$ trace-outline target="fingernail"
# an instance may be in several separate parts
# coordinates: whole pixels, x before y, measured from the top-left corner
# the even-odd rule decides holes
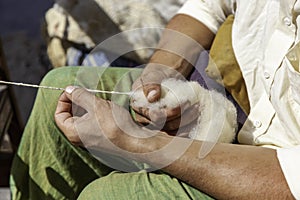
[[[147,96],[147,99],[153,99],[153,98],[157,93],[157,91],[155,90],[153,90],[149,92]]]
[[[73,94],[71,93],[77,88],[74,86],[68,86],[67,88],[66,86],[65,92],[69,94]]]

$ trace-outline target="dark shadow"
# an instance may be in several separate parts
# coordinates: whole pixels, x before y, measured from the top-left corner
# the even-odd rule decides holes
[[[14,186],[17,188],[18,192],[22,194],[21,200],[22,199],[41,199],[54,200],[54,199],[51,195],[47,194],[45,194],[39,186],[33,181],[29,175],[29,170],[28,165],[27,165],[23,162],[19,156],[15,156],[14,159],[14,165],[12,166],[11,173],[12,178],[14,181],[16,185]]]
[[[13,157],[13,155],[12,153],[0,152],[0,183],[0,187],[8,187],[9,183],[9,179],[10,169]]]
[[[46,170],[46,172],[48,180],[52,186],[56,189],[68,199],[76,199],[76,195],[72,188],[64,179],[64,178],[59,175],[56,171],[49,167],[47,167]]]
[[[55,189],[60,193],[67,199],[76,199],[79,195],[82,190],[91,182],[96,179],[100,176],[105,176],[113,170],[98,162],[97,167],[95,164],[94,169],[100,169],[96,173],[89,164],[85,163],[80,157],[76,155],[72,157],[72,163],[69,163],[69,176],[73,179],[76,184],[71,186],[60,173],[49,166],[49,167],[44,168],[47,178],[48,184]],[[29,173],[29,166],[25,163],[22,160],[17,154],[14,158],[11,173],[12,178],[18,191],[21,195],[22,199],[50,199],[50,200],[54,199],[51,194],[47,194],[43,192],[42,188],[44,187],[43,185],[39,186],[32,178]],[[85,153],[89,154],[88,152]]]

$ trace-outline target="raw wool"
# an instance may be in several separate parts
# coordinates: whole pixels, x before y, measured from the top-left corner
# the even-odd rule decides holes
[[[183,104],[185,102],[190,101],[191,105],[199,104],[199,115],[197,120],[190,126],[183,129],[187,131],[190,138],[205,141],[216,142],[231,143],[235,138],[237,127],[237,115],[235,106],[219,92],[212,90],[208,90],[200,86],[197,82],[193,82],[171,79],[166,79],[162,81],[162,97],[158,102],[150,103],[147,100],[141,89],[134,91],[132,98],[132,105],[136,107],[146,107],[150,110],[154,110],[163,108],[167,106],[168,107],[173,108]]]

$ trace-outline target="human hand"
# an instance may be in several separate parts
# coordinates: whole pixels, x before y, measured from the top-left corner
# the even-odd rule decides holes
[[[95,148],[112,152],[112,146],[117,146],[125,149],[131,146],[130,142],[136,138],[126,133],[134,134],[132,133],[138,133],[138,126],[133,121],[128,111],[110,101],[105,100],[95,96],[95,95],[83,89],[72,87],[67,87],[65,92],[59,98],[55,114],[55,120],[57,125],[71,143],[89,148]]]
[[[142,124],[152,126],[157,129],[158,128],[167,132],[172,135],[181,127],[185,126],[189,124],[195,120],[199,114],[196,108],[198,105],[191,104],[189,100],[179,102],[174,106],[160,106],[160,107],[149,105],[152,104],[156,104],[166,93],[166,91],[163,91],[161,84],[164,80],[171,78],[184,80],[185,78],[177,71],[169,67],[157,64],[149,63],[140,78],[133,84],[133,88],[134,94],[131,100],[131,106],[135,111],[136,121]],[[142,100],[149,103],[142,106],[133,103],[138,100],[134,98],[144,99]],[[141,95],[141,90],[144,92],[144,96]],[[136,93],[140,93],[137,96]]]
[[[174,65],[173,67],[169,67],[168,65],[156,63],[148,63],[141,75],[133,84],[132,86],[132,90],[136,90],[142,88],[145,95],[150,103],[155,102],[159,100],[161,96],[161,89],[160,85],[163,80],[168,78],[172,78],[184,80],[186,79],[185,76],[187,76],[190,72],[190,66],[184,59],[176,57],[177,61],[172,65]]]

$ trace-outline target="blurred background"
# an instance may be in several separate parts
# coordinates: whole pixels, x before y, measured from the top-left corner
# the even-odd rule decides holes
[[[146,63],[155,49],[143,47],[155,46],[160,38],[161,32],[165,25],[175,14],[186,0],[128,0],[124,1],[116,0],[11,0],[0,0],[0,80],[5,80],[25,83],[38,84],[47,72],[56,67],[73,66],[82,65],[83,60],[94,66],[102,66],[106,64],[114,66],[134,67]],[[16,151],[25,125],[29,117],[38,89],[13,86],[0,85],[0,200],[10,199],[9,188],[9,172],[13,156]],[[118,41],[117,46],[128,45],[132,49],[142,49],[123,55],[118,55],[116,60],[109,60],[117,54],[110,48],[93,51],[95,46],[114,35],[127,30],[135,30],[121,39],[125,41]]]
[[[46,42],[42,35],[42,26],[44,19],[45,12],[53,5],[54,1],[50,0],[24,0],[20,1],[16,0],[0,0],[0,37],[2,41],[2,47],[5,55],[6,63],[11,81],[24,82],[28,82],[38,84],[41,79],[44,75],[51,67],[46,54]],[[25,123],[31,110],[36,91],[36,89],[26,88],[14,87],[15,93],[17,99],[22,99],[22,101],[18,101],[21,115],[22,123]]]
[[[42,26],[46,10],[50,8],[55,3],[51,0],[21,0],[0,0],[0,37],[2,44],[3,55],[0,56],[6,62],[6,66],[1,65],[1,77],[12,81],[36,83],[39,83],[45,73],[51,69],[51,65],[46,54],[46,43],[41,33]],[[18,110],[18,119],[14,118],[17,122],[18,127],[14,129],[16,133],[21,131],[29,116],[37,90],[29,88],[13,87],[12,90],[16,100],[15,105],[11,106]],[[0,148],[0,200],[9,199],[8,180],[9,170],[12,158],[13,152],[9,137],[0,134],[1,147]],[[1,129],[9,129],[2,126],[5,123],[11,123],[6,120],[10,115],[7,104],[3,104],[4,100],[10,99],[9,100],[12,105],[12,101],[6,91],[5,88],[1,87],[0,97],[1,101],[0,116],[1,114]]]

